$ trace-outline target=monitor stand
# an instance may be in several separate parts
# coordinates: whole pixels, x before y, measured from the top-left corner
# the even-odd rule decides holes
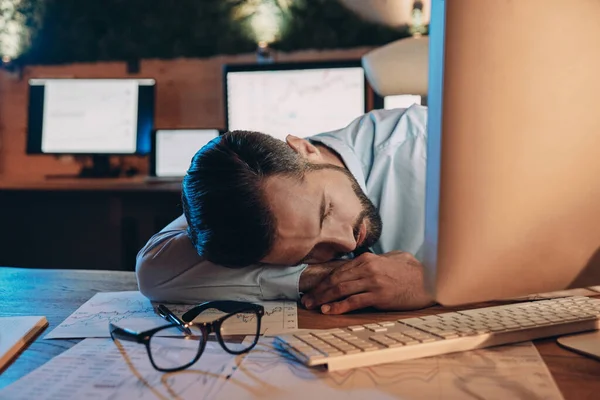
[[[92,155],[92,163],[91,167],[82,167],[82,168],[78,176],[80,178],[114,178],[119,177],[120,173],[120,169],[111,167],[110,163],[110,159],[108,155]]]
[[[86,178],[118,178],[121,174],[121,169],[112,167],[111,168],[109,155],[92,155],[92,162],[91,166],[83,166],[77,175],[69,174],[52,174],[44,176],[47,179],[69,179]]]
[[[568,349],[583,355],[600,360],[600,331],[593,331],[585,333],[566,336],[558,338],[557,341],[560,345]]]

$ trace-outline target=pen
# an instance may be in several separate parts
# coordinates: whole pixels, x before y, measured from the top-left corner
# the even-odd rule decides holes
[[[164,305],[160,304],[157,309],[159,315],[164,318],[168,321],[173,323],[177,325],[178,329],[180,329],[184,333],[191,335],[192,333],[190,329],[186,325],[183,321],[182,321]]]

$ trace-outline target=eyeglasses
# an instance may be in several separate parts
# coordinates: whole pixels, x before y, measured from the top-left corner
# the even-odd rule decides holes
[[[208,337],[211,333],[215,333],[218,341],[223,349],[229,353],[236,355],[250,351],[257,343],[260,332],[261,320],[264,313],[264,307],[257,304],[235,301],[214,301],[201,304],[187,311],[182,317],[183,321],[176,317],[167,307],[160,305],[157,309],[159,315],[173,323],[142,332],[133,331],[109,323],[109,328],[112,339],[116,339],[140,343],[145,345],[152,365],[157,370],[163,372],[174,372],[188,368],[198,360],[204,351]],[[238,320],[243,320],[246,327],[256,328],[254,338],[252,342],[237,343],[225,342],[222,336],[234,333]],[[213,321],[196,323],[190,322],[207,309],[216,309],[227,314]]]

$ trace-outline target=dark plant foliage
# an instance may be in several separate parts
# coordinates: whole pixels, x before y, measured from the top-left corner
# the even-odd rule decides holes
[[[363,21],[335,0],[286,0],[289,6],[281,7],[279,0],[30,0],[21,0],[19,10],[29,31],[30,41],[19,58],[20,64],[56,64],[77,62],[122,61],[145,58],[208,57],[219,54],[232,54],[250,52],[256,50],[256,42],[247,34],[248,18],[234,18],[236,8],[247,2],[272,1],[279,6],[285,23],[277,41],[271,47],[285,51],[308,49],[325,49],[380,45],[409,35],[407,28],[394,29]]]

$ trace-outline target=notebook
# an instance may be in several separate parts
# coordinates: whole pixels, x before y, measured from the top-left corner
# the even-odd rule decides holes
[[[0,317],[0,371],[4,368],[14,356],[42,331],[48,324],[46,317],[42,316],[24,316],[22,317]]]

